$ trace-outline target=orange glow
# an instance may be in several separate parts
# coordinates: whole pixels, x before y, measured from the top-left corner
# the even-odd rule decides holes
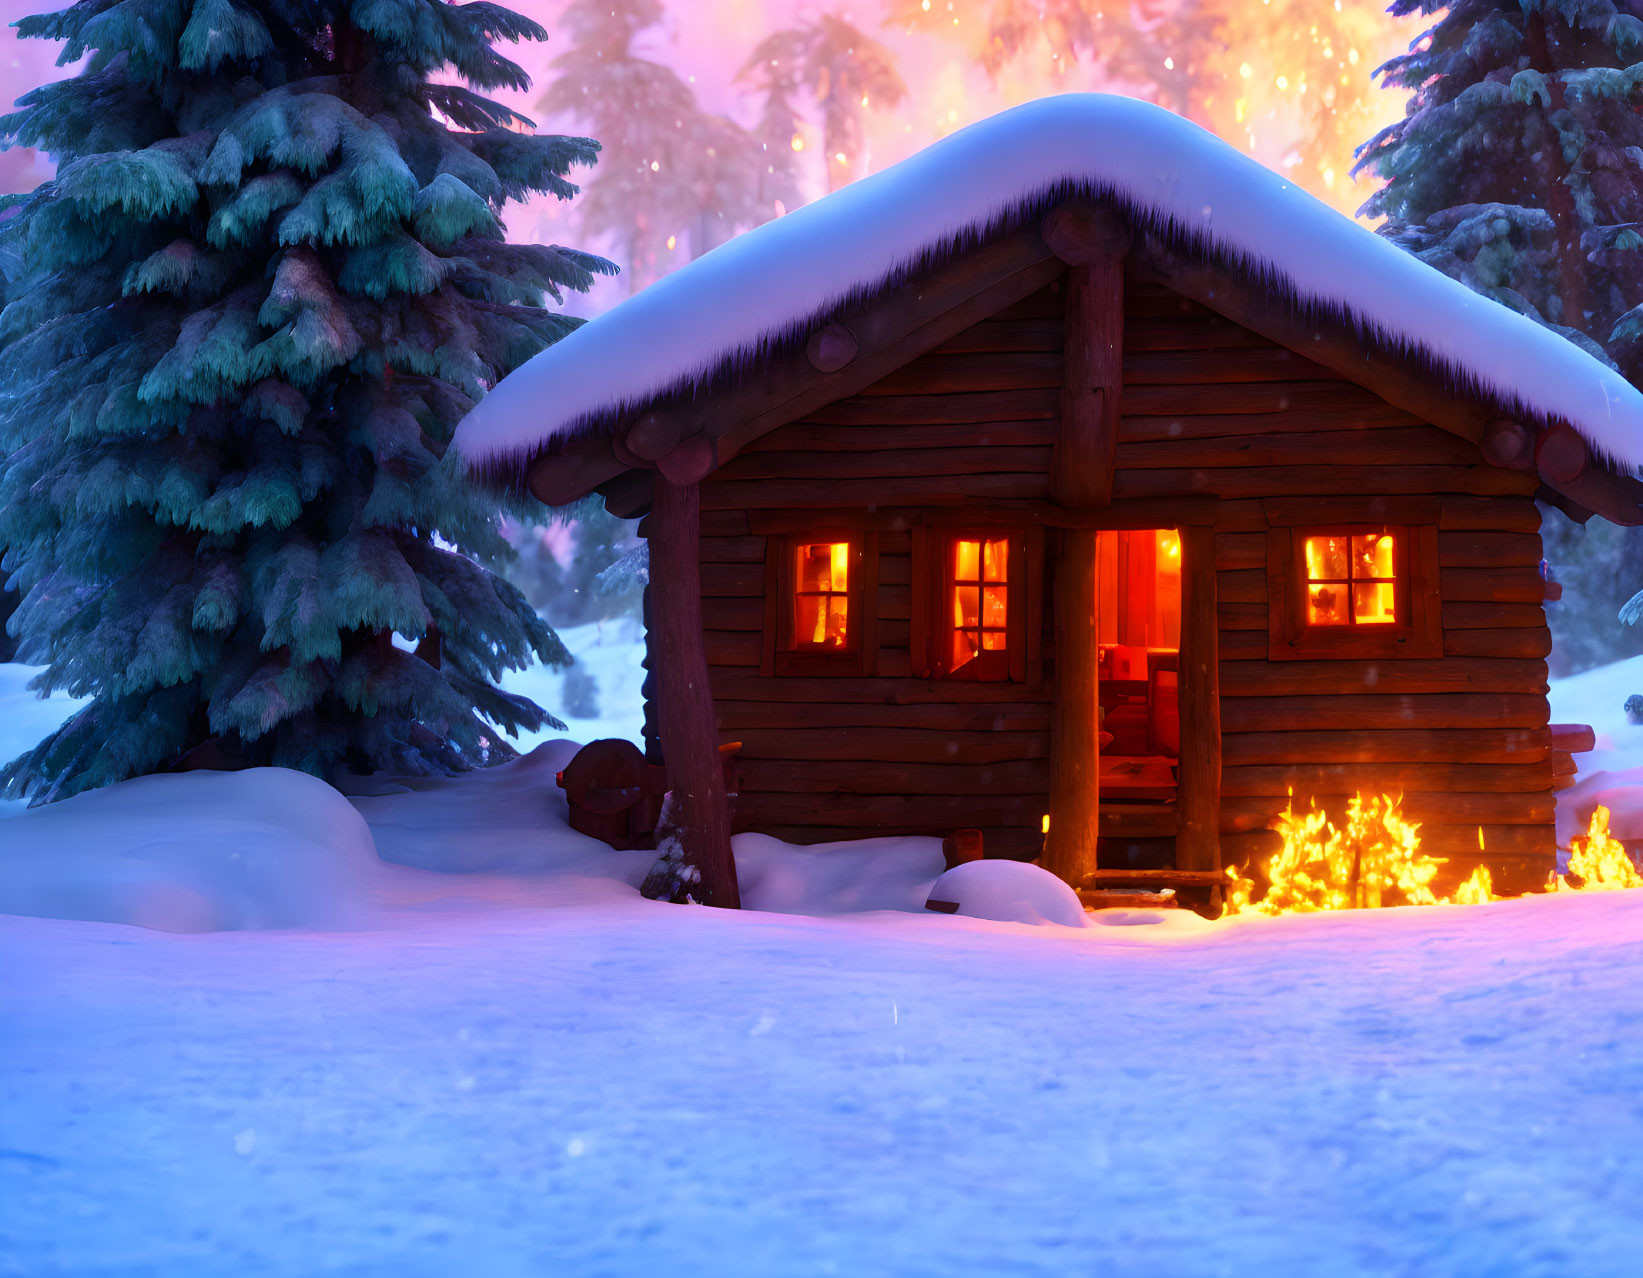
[[[1307,537],[1303,543],[1307,572],[1307,624],[1321,626],[1395,624],[1398,620],[1396,606],[1396,538],[1388,533],[1360,535],[1335,534]]]
[[[842,649],[848,641],[848,589],[850,546],[848,542],[802,544],[795,547],[795,591],[794,642],[799,649]]]
[[[1310,812],[1296,815],[1292,796],[1276,827],[1283,843],[1265,867],[1270,887],[1256,900],[1254,879],[1241,877],[1236,868],[1229,868],[1226,914],[1259,913],[1268,915],[1401,905],[1472,904],[1495,900],[1488,868],[1480,866],[1450,897],[1436,895],[1430,885],[1445,861],[1420,852],[1419,825],[1403,819],[1400,798],[1384,795],[1365,798],[1360,792],[1349,801],[1345,826],[1338,830],[1313,800]]]
[[[1064,92],[1114,92],[1144,98],[1198,124],[1349,217],[1380,183],[1351,176],[1354,149],[1403,116],[1407,93],[1379,86],[1371,71],[1406,48],[1433,19],[1420,13],[1395,18],[1379,3],[1307,0],[1221,0],[1192,6],[1173,0],[1133,7],[1017,0],[901,0],[857,6],[819,5],[810,0],[694,0],[670,7],[674,19],[641,34],[639,47],[697,86],[701,107],[754,121],[765,104],[751,84],[736,77],[751,49],[764,38],[824,10],[837,11],[887,48],[908,92],[894,107],[875,89],[864,108],[854,94],[834,96],[832,110],[861,116],[848,167],[837,164],[813,91],[799,95],[793,127],[759,139],[796,170],[797,188],[785,208],[812,200],[842,182],[884,169],[957,130],[1027,101]],[[515,7],[548,25],[555,38],[509,49],[539,84],[535,89],[499,92],[504,102],[541,121],[539,94],[558,74],[550,64],[565,53],[569,33],[556,25],[563,3],[529,0]],[[541,196],[509,224],[519,239],[582,243],[565,224],[578,218],[577,203]],[[45,40],[12,42],[41,65],[13,82],[13,97],[51,75]],[[601,311],[630,292],[627,277],[598,284],[590,310]],[[678,266],[690,253],[631,263],[642,281]],[[607,137],[600,168],[625,171],[642,157],[622,154]],[[557,117],[543,127],[586,133],[585,121]],[[768,213],[770,191],[755,201]]]
[[[952,630],[951,669],[956,670],[973,660],[983,651],[1004,651],[1007,645],[1009,539],[1003,538],[969,540],[960,538],[953,543]]]
[[[1643,888],[1643,876],[1622,844],[1609,833],[1610,810],[1599,804],[1594,811],[1586,835],[1574,837],[1571,841],[1567,875],[1553,875],[1547,887],[1551,891],[1574,890],[1597,891]]]
[[[1102,530],[1097,534],[1098,641],[1104,646],[1123,645],[1155,651],[1174,651],[1179,649],[1181,587],[1181,544],[1178,532],[1172,529]]]
[[[1350,176],[1354,148],[1403,115],[1405,94],[1380,88],[1370,71],[1401,52],[1432,19],[1419,14],[1394,18],[1382,4],[1320,4],[1315,0],[1222,0],[1192,9],[1176,2],[1134,10],[1093,5],[1069,6],[1083,21],[1044,16],[1046,6],[1011,0],[896,0],[886,7],[895,20],[884,35],[902,55],[910,96],[913,129],[932,121],[943,134],[1010,104],[1051,93],[1079,90],[1117,91],[1147,98],[1196,122],[1350,217],[1375,185]],[[894,43],[898,33],[941,37],[985,75],[951,73],[910,40]],[[893,144],[900,121],[887,115],[870,131],[879,150]],[[1103,50],[1130,50],[1128,76],[1103,58]]]

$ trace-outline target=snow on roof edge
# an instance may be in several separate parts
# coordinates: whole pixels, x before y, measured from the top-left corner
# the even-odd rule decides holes
[[[1080,94],[1041,99],[969,126],[894,166],[729,241],[584,325],[503,379],[462,422],[453,442],[470,467],[495,474],[516,472],[535,456],[611,427],[621,416],[667,395],[704,388],[848,307],[1073,193],[1111,198],[1138,224],[1263,281],[1301,306],[1348,321],[1373,342],[1423,362],[1458,390],[1482,395],[1513,415],[1567,420],[1603,460],[1629,467],[1643,463],[1643,393],[1574,344],[1421,262],[1197,126],[1147,102],[1108,95]]]

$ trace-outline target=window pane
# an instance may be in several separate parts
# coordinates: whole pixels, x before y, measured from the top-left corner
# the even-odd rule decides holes
[[[847,639],[847,596],[838,594],[827,597],[826,643],[828,647],[843,648]]]
[[[817,646],[823,643],[826,637],[825,596],[803,595],[795,599],[794,641],[800,646]]]
[[[988,629],[983,632],[983,648],[989,651],[1002,651],[1006,649],[1006,634],[1003,630],[995,629]]]
[[[980,577],[980,559],[981,545],[978,541],[957,540],[954,548],[955,579],[963,581],[978,581]]]
[[[1394,585],[1389,582],[1375,583],[1354,583],[1352,588],[1353,598],[1353,620],[1362,624],[1383,624],[1396,623]]]
[[[1334,625],[1349,624],[1345,609],[1345,584],[1311,586],[1308,591],[1308,623],[1314,625]]]
[[[800,591],[845,591],[848,587],[849,542],[804,544],[796,548],[796,580]]]
[[[831,578],[830,589],[836,592],[846,592],[848,588],[849,542],[831,544]]]
[[[965,587],[955,587],[954,596],[954,609],[953,622],[956,627],[974,627],[980,624],[979,608],[980,604],[980,590],[975,586]]]
[[[1348,538],[1344,536],[1320,536],[1305,538],[1305,553],[1308,579],[1313,581],[1328,580],[1344,580],[1349,577],[1348,560]]]
[[[983,592],[983,623],[990,627],[1004,627],[1007,622],[1007,600],[1008,588],[1003,586],[987,586]]]
[[[973,631],[953,630],[952,635],[952,650],[950,669],[956,671],[977,656],[977,634]]]
[[[799,545],[796,549],[796,574],[797,588],[802,591],[827,590],[830,560],[824,545]]]
[[[1389,534],[1372,534],[1352,537],[1353,578],[1370,577],[1389,578],[1395,575],[1394,554],[1395,539]]]
[[[1008,539],[992,539],[984,543],[985,550],[983,566],[985,570],[985,580],[995,582],[1006,582],[1008,578],[1008,570],[1007,566],[1009,545]]]

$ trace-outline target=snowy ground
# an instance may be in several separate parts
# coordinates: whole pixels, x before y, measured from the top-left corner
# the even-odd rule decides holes
[[[767,1275],[777,1274],[1526,1275],[1636,1278],[1643,1239],[1643,893],[1543,897],[1495,905],[1210,924],[1191,916],[1124,915],[1079,930],[936,915],[919,908],[941,865],[934,840],[806,853],[751,835],[736,841],[749,908],[740,914],[646,903],[634,892],[650,855],[614,853],[567,830],[551,775],[570,747],[551,745],[504,769],[448,781],[377,785],[349,802],[317,781],[281,772],[151,778],[0,823],[0,909],[243,929],[186,933],[58,918],[0,917],[0,1274]]]

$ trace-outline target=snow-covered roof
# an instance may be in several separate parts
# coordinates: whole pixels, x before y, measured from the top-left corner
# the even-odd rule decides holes
[[[1300,301],[1340,314],[1377,337],[1447,372],[1457,387],[1474,388],[1512,415],[1568,421],[1599,455],[1633,467],[1643,462],[1643,395],[1624,378],[1565,339],[1431,268],[1202,129],[1152,104],[1111,95],[1068,95],[1032,101],[960,131],[902,162],[738,237],[653,284],[534,357],[493,389],[461,424],[454,442],[469,464],[495,470],[556,448],[581,434],[607,430],[626,412],[702,383],[880,288],[939,252],[973,240],[1048,198],[1077,191],[1115,200],[1141,225],[1240,265]]]

